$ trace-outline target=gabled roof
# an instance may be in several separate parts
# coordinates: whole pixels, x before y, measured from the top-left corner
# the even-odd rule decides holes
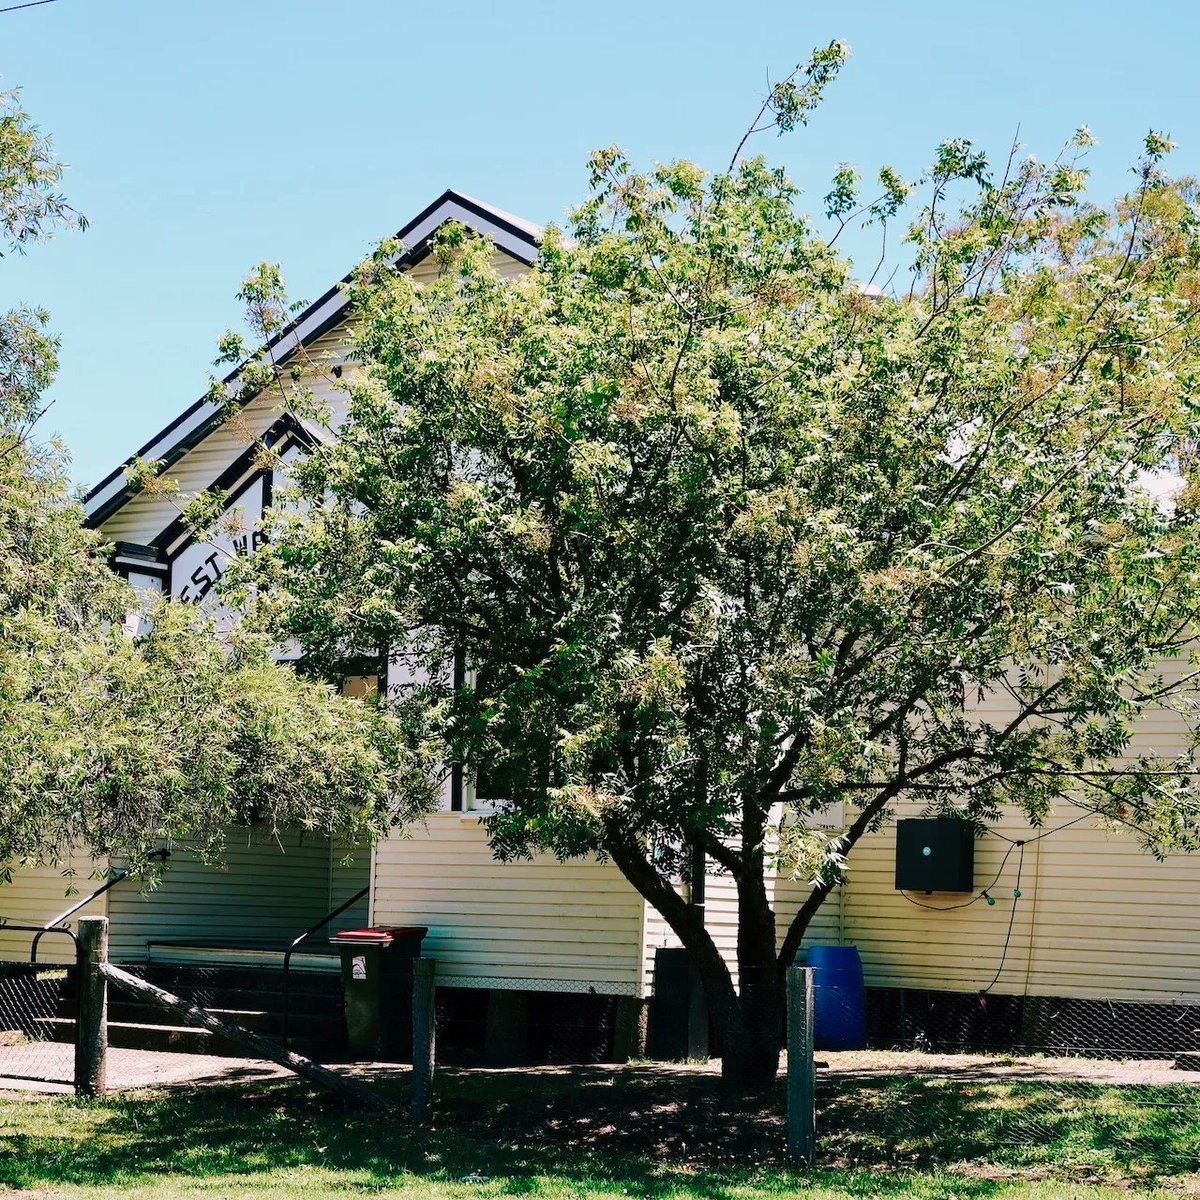
[[[453,219],[492,239],[499,250],[528,265],[535,257],[544,230],[537,225],[454,190],[450,188],[398,231],[394,237],[404,246],[393,265],[411,265],[426,255],[431,237],[440,226]],[[227,419],[220,408],[204,397],[200,398],[89,491],[84,500],[88,525],[97,527],[123,504],[131,493],[124,472],[137,458],[150,458],[169,467]],[[277,361],[284,361],[298,347],[314,341],[343,319],[349,302],[343,286],[351,277],[347,275],[312,303],[268,343]],[[226,375],[224,382],[233,382],[239,373],[240,367]]]

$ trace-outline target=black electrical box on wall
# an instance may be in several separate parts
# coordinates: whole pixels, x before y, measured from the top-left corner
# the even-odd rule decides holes
[[[897,822],[895,886],[897,890],[928,892],[969,892],[974,888],[973,872],[974,831],[968,822],[955,818],[903,819]]]

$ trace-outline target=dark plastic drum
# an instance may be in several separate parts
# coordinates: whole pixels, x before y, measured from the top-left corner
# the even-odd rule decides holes
[[[860,955],[856,947],[820,945],[807,948],[806,965],[813,969],[814,1000],[814,1047],[825,1050],[862,1049],[866,1044],[864,975]]]

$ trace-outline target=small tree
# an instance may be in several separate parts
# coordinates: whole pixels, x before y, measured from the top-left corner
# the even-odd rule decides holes
[[[0,316],[0,877],[9,878],[14,866],[60,861],[74,848],[127,857],[138,868],[161,837],[188,837],[203,854],[219,855],[227,826],[258,821],[362,838],[412,816],[430,802],[428,779],[399,722],[375,707],[335,696],[329,688],[274,662],[264,639],[243,633],[223,642],[201,612],[166,600],[150,609],[151,632],[135,638],[126,619],[142,610],[137,594],[108,568],[102,538],[84,528],[82,507],[69,497],[62,450],[32,438],[56,369],[57,344],[43,311],[25,308]],[[0,233],[9,251],[20,251],[65,222],[81,223],[57,192],[62,168],[11,92],[0,96]]]
[[[297,472],[307,509],[280,516],[259,573],[267,620],[333,666],[349,646],[387,646],[427,664],[463,655],[479,669],[474,686],[456,686],[449,668],[414,679],[406,698],[440,729],[445,758],[503,779],[506,801],[487,821],[496,855],[606,855],[682,939],[701,975],[731,1082],[757,1086],[775,1075],[781,1023],[780,978],[858,841],[907,799],[984,824],[1014,804],[1036,825],[1063,802],[1136,826],[1153,849],[1194,842],[1194,745],[1165,757],[1134,752],[1130,734],[1148,706],[1173,706],[1190,729],[1196,673],[1186,668],[1200,581],[1191,445],[1196,437],[1200,239],[1192,190],[1161,175],[1166,139],[1151,134],[1133,192],[1105,211],[1083,202],[1085,130],[1050,164],[1011,155],[999,177],[967,141],[942,144],[916,203],[893,171],[881,171],[879,199],[863,204],[850,168],[840,170],[825,205],[834,232],[820,234],[782,171],[740,156],[714,176],[685,161],[638,172],[614,149],[592,157],[592,191],[565,234],[549,229],[534,269],[513,283],[497,276],[488,243],[451,228],[433,245],[441,276],[424,287],[389,267],[389,244],[353,280],[353,346],[364,369],[349,386],[346,427]],[[907,235],[913,273],[901,292],[859,287],[834,242],[856,214],[885,228],[907,202],[917,210]],[[679,882],[706,860],[737,885],[739,988]],[[843,55],[835,44],[773,91],[753,129],[801,123]],[[772,870],[813,881],[810,896],[779,930],[767,879]],[[837,837],[806,828],[806,817],[847,801],[848,825]],[[1148,484],[1167,471],[1180,487],[1167,503]],[[1011,710],[1000,720],[975,701],[999,693]]]

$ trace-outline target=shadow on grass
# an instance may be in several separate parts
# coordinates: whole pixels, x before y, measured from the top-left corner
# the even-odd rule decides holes
[[[817,1186],[868,1187],[871,1195],[924,1195],[911,1172],[958,1168],[953,1191],[962,1200],[983,1200],[995,1194],[1006,1171],[1078,1181],[1144,1180],[1194,1169],[1200,1136],[1200,1092],[1188,1108],[1122,1095],[1127,1089],[1079,1083],[957,1080],[894,1075],[823,1080],[820,1101],[821,1171],[800,1175],[785,1168],[782,1089],[752,1100],[729,1098],[711,1073],[598,1068],[558,1073],[448,1072],[440,1081],[438,1117],[432,1130],[414,1130],[403,1117],[369,1117],[292,1081],[257,1082],[119,1097],[100,1101],[15,1101],[0,1105],[0,1184],[31,1189],[65,1183],[120,1187],[168,1177],[237,1176],[244,1181],[319,1167],[339,1174],[339,1186],[367,1191],[393,1187],[406,1176],[438,1186],[482,1175],[502,1194],[525,1194],[549,1178],[575,1196],[602,1192],[661,1197],[682,1191],[709,1200],[727,1200],[739,1187],[788,1192]],[[407,1094],[402,1079],[380,1084],[403,1103]]]
[[[949,1071],[936,1074],[865,1073],[824,1079],[818,1098],[823,1154],[843,1165],[945,1166],[958,1163],[984,1163],[1020,1169],[1023,1175],[1091,1180],[1148,1179],[1196,1171],[1200,1165],[1200,1089],[1194,1085],[1119,1085],[1052,1076],[1028,1078],[1016,1074],[983,1078]]]

